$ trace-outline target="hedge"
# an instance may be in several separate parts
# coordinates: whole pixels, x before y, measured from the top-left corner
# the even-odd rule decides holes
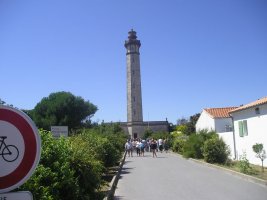
[[[96,130],[92,131],[84,130],[79,134],[66,138],[55,139],[49,131],[39,130],[42,142],[42,148],[40,161],[38,166],[31,178],[18,189],[31,191],[35,200],[69,200],[77,199],[82,200],[99,199],[98,191],[102,183],[103,183],[102,176],[106,168],[114,165],[120,160],[122,153],[125,140],[121,134],[113,134],[113,140],[109,139],[107,135],[98,133]]]

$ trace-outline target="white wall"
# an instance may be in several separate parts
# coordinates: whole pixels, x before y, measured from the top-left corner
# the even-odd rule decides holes
[[[252,148],[252,146],[256,143],[262,143],[267,153],[267,104],[259,106],[258,106],[260,110],[260,114],[256,114],[255,111],[255,107],[237,112],[236,113],[232,113],[234,120],[235,136],[236,144],[237,156],[239,160],[239,156],[243,154],[243,152],[246,152],[249,162],[254,164],[261,165],[261,163],[260,159],[255,157],[255,154]],[[240,137],[239,134],[239,129],[238,122],[241,120],[247,120],[248,136]],[[265,159],[264,164],[264,166],[267,166],[267,159]]]
[[[227,145],[228,145],[231,152],[231,158],[234,159],[235,157],[234,147],[233,132],[226,132],[226,128],[225,130],[226,125],[232,126],[232,119],[230,118],[218,118],[214,119],[204,110],[203,110],[196,124],[196,130],[197,132],[204,129],[213,130],[215,130],[218,134],[224,141],[226,144]]]
[[[215,125],[216,129],[215,130],[218,134],[224,141],[229,147],[231,154],[231,156],[229,156],[233,159],[235,158],[234,145],[233,132],[226,132],[226,127],[227,125],[232,127],[232,120],[229,116],[229,118],[219,118],[215,119]]]
[[[234,144],[233,136],[233,132],[220,132],[222,133],[218,133],[218,134],[224,141],[229,148],[231,153],[230,157],[233,159],[235,159]]]
[[[204,129],[211,130],[215,130],[215,122],[213,118],[204,110],[203,110],[196,124],[196,130],[197,132]]]

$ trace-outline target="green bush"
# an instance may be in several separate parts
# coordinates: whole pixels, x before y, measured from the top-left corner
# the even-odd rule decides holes
[[[103,135],[99,135],[94,132],[90,131],[84,130],[82,134],[78,136],[82,138],[87,143],[89,152],[92,157],[100,161],[106,167],[114,166],[120,159],[121,157],[121,148],[116,147],[113,142]],[[123,146],[123,144],[121,145],[116,145],[119,146]],[[124,142],[126,141],[125,139]]]
[[[76,135],[76,136],[70,138],[70,146],[73,152],[70,158],[71,162],[71,167],[75,172],[75,178],[76,176],[78,180],[79,190],[78,199],[83,200],[92,199],[96,199],[97,193],[96,195],[96,190],[100,188],[101,182],[101,178],[102,174],[104,171],[104,167],[101,161],[97,160],[92,153],[93,149],[88,145],[90,145],[87,140],[83,140],[85,139],[80,135]]]
[[[202,151],[202,147],[204,143],[204,140],[202,136],[201,135],[193,134],[192,135],[191,134],[186,142],[185,142],[183,150],[183,156],[187,158],[199,158],[197,159],[203,158]]]
[[[227,160],[230,153],[228,148],[225,143],[222,139],[216,136],[209,139],[204,142],[203,151],[203,155],[206,162],[211,163],[215,163],[224,164]]]
[[[147,128],[144,133],[143,139],[152,138],[153,131],[151,129]]]
[[[71,152],[69,148],[67,139],[61,138],[57,140],[53,138],[50,132],[41,130],[39,132],[41,136],[42,144],[42,150],[41,155],[40,162],[32,177],[24,184],[19,188],[23,190],[28,190],[32,192],[35,199],[44,200],[77,199],[78,195],[79,187],[77,183],[77,179],[74,175],[75,171],[71,167],[69,156]]]
[[[183,156],[187,158],[195,158],[200,159],[204,158],[203,154],[203,150],[204,142],[212,137],[217,134],[213,131],[209,132],[207,130],[203,130],[203,131],[193,134],[191,134],[186,142],[185,142],[183,150]]]
[[[151,138],[158,139],[156,140],[161,139],[166,139],[170,137],[170,134],[168,132],[160,131],[158,132],[154,132],[151,137]]]
[[[123,132],[118,132],[120,133],[112,134],[104,134],[103,137],[107,138],[109,142],[110,143],[111,143],[114,148],[118,151],[120,155],[119,156],[120,158],[121,153],[124,152],[125,149],[124,148],[125,141],[127,140],[127,135]]]
[[[118,150],[121,152],[125,151],[124,150],[124,146],[125,142],[128,138],[127,136],[121,127],[118,123],[114,123],[109,125],[105,124],[96,126],[94,129],[87,130],[85,131],[89,134],[96,134],[102,137],[103,137],[107,138],[112,145]],[[85,130],[81,131],[84,132],[84,131]]]
[[[246,157],[246,153],[244,152],[240,157],[240,159],[238,165],[240,172],[247,174],[251,174],[252,172],[252,167],[251,167],[249,162],[247,158]]]
[[[77,132],[74,136],[70,138],[70,142],[73,152],[73,156],[71,160],[72,167],[75,169],[75,174],[78,178],[80,188],[79,199],[83,200],[90,199],[99,199],[95,190],[99,189],[103,181],[101,178],[103,174],[107,167],[113,166],[117,164],[121,158],[124,150],[124,144],[126,140],[126,136],[116,124],[109,125],[98,126],[92,129],[84,129]]]
[[[262,163],[262,172],[264,172],[264,167],[263,163],[266,158],[266,153],[265,151],[262,143],[256,143],[256,144],[252,146],[253,151],[256,153],[256,157],[260,159]]]
[[[187,138],[185,135],[180,135],[182,136],[179,136],[175,138],[172,139],[172,151],[182,154],[183,154],[184,150],[184,148]]]
[[[103,182],[102,177],[106,167],[113,166],[119,161],[122,155],[124,142],[127,140],[125,134],[120,133],[117,126],[107,127],[103,132],[99,132],[97,129],[85,130],[81,132],[77,131],[72,137],[55,139],[49,131],[39,130],[42,142],[42,150],[39,164],[32,177],[18,189],[23,190],[30,190],[33,194],[35,200],[70,200],[77,199],[82,200],[99,199],[98,190]]]

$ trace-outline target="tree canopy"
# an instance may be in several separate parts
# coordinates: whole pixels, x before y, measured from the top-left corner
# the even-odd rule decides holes
[[[4,102],[0,97],[0,105],[4,105],[5,104],[5,100]]]
[[[190,119],[188,120],[184,119],[186,118],[178,119],[177,121],[177,125],[176,129],[177,131],[181,131],[183,134],[188,135],[189,135],[196,132],[195,127],[197,121],[200,116],[200,113],[196,113],[195,115],[190,116]]]
[[[94,115],[97,110],[96,106],[88,101],[86,101],[81,97],[75,96],[69,92],[64,92],[60,92],[52,93],[47,97],[43,98],[35,107],[30,113],[32,118],[38,127],[46,130],[50,130],[50,126],[67,126],[71,129],[80,127],[87,123],[90,123],[90,118]]]

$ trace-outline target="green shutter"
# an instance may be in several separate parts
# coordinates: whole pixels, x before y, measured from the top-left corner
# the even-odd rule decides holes
[[[244,136],[247,136],[248,134],[247,124],[247,120],[243,120],[243,132]]]
[[[242,121],[240,121],[238,122],[239,130],[239,136],[242,137],[244,136],[243,129],[243,125]]]

